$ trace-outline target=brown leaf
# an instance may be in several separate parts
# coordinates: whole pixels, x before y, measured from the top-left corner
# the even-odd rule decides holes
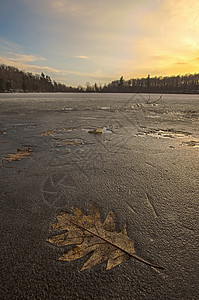
[[[70,214],[65,212],[59,214],[57,217],[58,223],[52,225],[53,230],[66,231],[68,232],[66,233],[59,234],[47,240],[49,242],[59,247],[62,247],[68,245],[75,245],[61,256],[58,260],[67,261],[72,261],[85,256],[91,252],[94,252],[84,264],[81,270],[88,269],[107,260],[107,265],[106,269],[110,269],[127,260],[131,257],[133,257],[151,266],[158,268],[163,268],[152,264],[142,259],[135,255],[134,242],[127,236],[126,224],[124,227],[124,231],[117,233],[115,226],[115,217],[112,211],[109,212],[103,224],[101,221],[99,210],[93,206],[90,211],[89,215],[84,215],[80,209],[76,208],[74,210],[74,214]]]
[[[51,130],[53,131],[48,131],[41,134],[41,136],[47,136],[55,133],[55,130]]]
[[[17,149],[17,153],[15,154],[8,154],[8,157],[4,157],[4,161],[5,160],[9,162],[14,161],[18,161],[24,158],[26,158],[31,155],[32,150],[30,149],[32,148],[28,147],[24,150],[20,149]]]
[[[88,131],[88,133],[101,134],[102,134],[102,128],[95,128],[97,129],[92,129]]]
[[[0,134],[4,134],[5,133],[1,130],[0,129]]]

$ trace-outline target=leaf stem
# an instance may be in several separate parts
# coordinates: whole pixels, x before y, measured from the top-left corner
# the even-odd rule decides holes
[[[159,269],[164,269],[164,267],[156,265],[153,264],[147,261],[146,261],[143,259],[134,254],[128,254],[130,255],[139,261],[140,261],[152,267]]]

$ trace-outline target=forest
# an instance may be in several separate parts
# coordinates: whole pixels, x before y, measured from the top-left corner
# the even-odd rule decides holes
[[[40,75],[22,71],[15,67],[2,64],[0,66],[0,93],[19,92],[87,92],[110,93],[199,93],[199,73],[173,76],[168,76],[164,77],[160,76],[150,77],[150,74],[145,78],[133,78],[126,80],[121,76],[119,80],[113,81],[107,84],[102,85],[96,83],[92,85],[88,82],[86,83],[86,87],[78,86],[79,87],[66,86],[66,85],[55,81],[50,78],[50,76],[46,75],[42,72]]]
[[[69,92],[73,91],[71,87],[67,87],[66,85],[51,80],[51,78],[43,73],[40,75],[22,71],[15,67],[11,66],[7,66],[1,63],[0,68],[0,92]]]

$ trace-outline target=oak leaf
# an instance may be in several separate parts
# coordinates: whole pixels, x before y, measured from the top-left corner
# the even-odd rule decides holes
[[[15,154],[8,154],[8,157],[4,157],[4,161],[5,160],[9,162],[14,161],[18,161],[22,159],[26,158],[31,155],[32,149],[29,147],[28,146],[25,150],[19,149],[17,149],[17,153]]]
[[[57,217],[58,222],[52,225],[52,229],[56,231],[68,231],[57,235],[47,240],[49,242],[59,247],[70,245],[76,245],[64,253],[59,259],[62,261],[72,261],[85,256],[91,252],[94,252],[84,264],[81,271],[92,267],[105,261],[107,261],[107,265],[106,269],[110,269],[129,259],[130,257],[134,257],[144,263],[157,268],[163,268],[152,264],[140,258],[135,254],[134,241],[129,238],[127,234],[126,225],[124,227],[123,231],[118,233],[115,226],[115,216],[112,211],[109,212],[103,224],[101,221],[99,210],[93,206],[87,216],[81,210],[77,208],[74,209],[74,214],[70,214],[66,212],[60,213]]]

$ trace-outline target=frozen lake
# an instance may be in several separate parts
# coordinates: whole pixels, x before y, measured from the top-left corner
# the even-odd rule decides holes
[[[1,252],[3,285],[2,294],[4,298],[21,299],[33,298],[44,299],[97,299],[121,299],[197,299],[199,293],[197,264],[199,227],[198,228],[199,172],[199,95],[117,94],[74,94],[0,94],[0,168],[1,176],[0,183],[1,201],[0,208],[2,221],[1,242],[5,246]],[[132,258],[109,271],[105,270],[105,262],[89,270],[79,271],[86,260],[83,258],[73,262],[59,262],[58,257],[64,250],[53,246],[45,241],[52,234],[51,225],[60,211],[72,212],[73,207],[78,207],[87,214],[93,204],[98,207],[103,221],[110,210],[115,213],[117,230],[121,230],[126,222],[128,235],[135,243],[135,250],[137,255],[150,262],[164,266],[164,270],[157,270]]]

